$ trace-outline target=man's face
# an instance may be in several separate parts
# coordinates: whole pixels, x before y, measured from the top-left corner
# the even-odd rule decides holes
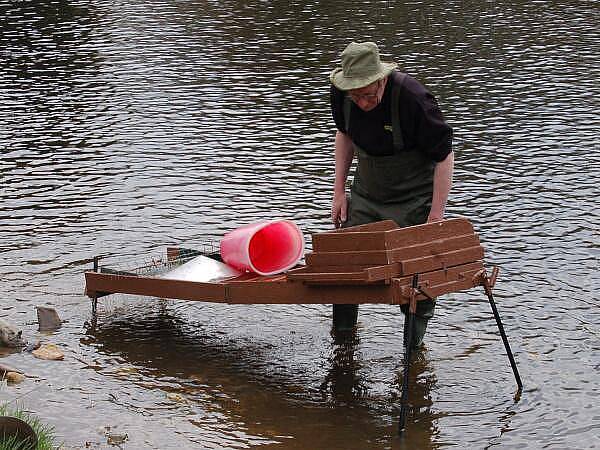
[[[383,87],[385,84],[385,80],[379,80],[359,89],[355,89],[348,91],[348,93],[352,101],[364,111],[369,111],[375,108],[381,101],[383,94]]]

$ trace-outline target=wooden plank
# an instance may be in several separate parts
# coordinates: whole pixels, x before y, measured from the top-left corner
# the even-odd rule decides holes
[[[92,272],[85,272],[86,286],[86,294],[92,298],[96,293],[122,293],[164,298],[201,301],[225,302],[225,287],[223,283],[209,283],[146,277],[127,276]]]
[[[369,268],[364,271],[366,275],[366,281],[371,282],[383,280],[388,280],[401,274],[401,269],[402,269],[400,264],[389,264],[391,265],[386,265],[374,267]]]
[[[351,251],[337,252],[312,252],[306,254],[306,264],[312,266],[359,265],[383,265],[424,256],[442,253],[442,252],[476,246],[480,244],[479,238],[474,234],[468,234],[442,239],[438,239],[425,243],[408,246],[390,250],[363,251],[349,252]]]
[[[366,264],[362,264],[352,265],[345,264],[343,265],[319,266],[308,265],[297,268],[290,270],[286,273],[289,279],[296,279],[296,275],[300,275],[316,273],[341,273],[362,272],[366,269],[374,266]]]
[[[408,260],[400,262],[401,267],[401,271],[399,275],[408,275],[418,273],[429,272],[435,270],[481,260],[483,259],[483,248],[480,246],[452,251],[436,255]]]
[[[318,252],[334,252],[353,251],[386,250],[420,244],[439,239],[474,233],[472,225],[467,219],[457,218],[397,229],[393,230],[372,232],[342,232],[318,233],[313,235],[313,251]]]
[[[312,239],[314,251],[345,251],[386,250],[386,242],[385,233],[383,230],[382,232],[366,232],[322,233],[314,234]]]
[[[472,273],[474,274],[483,268],[483,261],[476,261],[447,268],[419,274],[419,284],[430,286],[460,279],[462,273]],[[406,276],[403,278],[412,279],[412,276]]]
[[[432,241],[464,235],[475,234],[472,225],[467,219],[461,218],[456,218],[403,228],[394,231],[386,232],[386,244],[388,249],[392,249],[427,243]]]
[[[391,262],[391,250],[377,250],[375,251],[357,251],[327,252],[310,252],[305,255],[305,259],[308,266],[332,266],[346,264],[383,265]]]
[[[288,274],[288,279],[292,281],[304,281],[314,283],[334,281],[335,282],[344,282],[351,281],[364,282],[368,281],[367,274],[363,271],[358,272],[308,272]]]
[[[478,281],[472,278],[483,268],[483,263],[479,261],[458,266],[445,270],[440,270],[426,273],[419,276],[418,285],[427,289],[428,293],[435,297],[445,294],[471,288],[478,285]],[[404,276],[406,277],[394,278],[390,281],[394,289],[394,302],[400,304],[408,303],[409,297],[408,298],[409,290],[412,284],[412,276]],[[427,299],[425,295],[420,294],[416,297],[419,301]]]
[[[426,289],[435,297],[437,297],[445,294],[458,292],[464,290],[470,289],[476,286],[473,281],[471,276],[465,278],[440,284],[435,286],[429,287]],[[475,271],[470,274],[474,275]]]
[[[387,265],[379,266],[357,265],[355,266],[322,266],[316,267],[312,266],[308,266],[288,272],[287,275],[288,280],[295,281],[301,281],[313,284],[356,284],[367,283],[391,278],[390,273],[397,273],[391,272],[391,268]]]
[[[478,285],[473,281],[472,276],[462,278],[433,286],[426,287],[428,294],[435,298],[445,294],[458,292],[464,290],[470,289]],[[411,286],[408,284],[404,285],[397,283],[400,289],[396,294],[395,301],[399,301],[399,304],[404,304],[408,303]],[[427,299],[427,296],[419,293],[416,298],[420,301]],[[473,275],[477,272],[470,272],[469,275]]]
[[[343,228],[339,228],[332,231],[336,233],[353,232],[358,232],[363,231],[374,232],[387,231],[400,228],[394,220],[387,220],[379,221],[366,224]]]
[[[400,278],[392,278],[391,282],[393,301],[394,304],[401,305],[409,303],[409,297],[405,295],[405,290],[403,289],[410,287],[412,283],[411,277],[404,277]]]
[[[272,282],[244,282],[227,285],[227,295],[228,303],[237,304],[359,304],[363,303],[386,304],[394,303],[391,285],[381,284],[376,285],[342,286],[337,285],[313,286],[303,283],[286,281],[276,281]]]

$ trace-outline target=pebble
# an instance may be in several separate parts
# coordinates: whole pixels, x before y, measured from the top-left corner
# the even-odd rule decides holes
[[[138,373],[139,371],[140,370],[134,367],[122,367],[115,370],[115,374],[121,375],[134,374]]]
[[[5,374],[5,378],[9,384],[18,384],[25,380],[26,377],[22,374],[17,372],[6,372]]]
[[[109,445],[118,446],[124,443],[128,440],[128,435],[126,434],[114,434],[111,433],[107,434],[107,442]]]
[[[64,360],[64,353],[54,344],[45,344],[41,345],[38,349],[32,351],[32,354],[37,358],[47,360]]]
[[[180,394],[171,392],[166,394],[166,398],[174,402],[181,403],[187,403],[187,399],[183,396]]]

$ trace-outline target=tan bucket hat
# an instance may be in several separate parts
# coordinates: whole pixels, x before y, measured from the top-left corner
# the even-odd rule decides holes
[[[337,88],[344,91],[362,88],[390,74],[398,65],[392,62],[381,62],[379,54],[379,50],[376,44],[372,42],[361,42],[363,43],[352,42],[345,48],[341,54],[341,66],[333,70],[330,74],[330,82]]]

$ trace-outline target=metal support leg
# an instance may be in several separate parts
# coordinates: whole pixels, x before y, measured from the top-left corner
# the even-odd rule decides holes
[[[414,274],[412,281],[412,291],[410,297],[410,305],[408,313],[405,317],[405,330],[407,330],[406,337],[404,342],[405,348],[404,365],[402,391],[401,402],[401,408],[398,429],[399,434],[402,434],[405,429],[407,412],[409,373],[412,349],[413,331],[413,325],[416,308],[416,289],[418,285],[418,274]]]
[[[490,282],[485,273],[482,277],[482,283],[486,293],[500,333],[504,344],[507,355],[511,365],[518,388],[514,398],[516,402],[520,397],[523,386],[508,340],[495,303]]]
[[[95,297],[92,297],[92,320],[95,320],[97,316],[97,296],[93,296]],[[99,270],[99,260],[98,256],[95,256],[93,260],[93,268],[94,272],[98,272]]]

